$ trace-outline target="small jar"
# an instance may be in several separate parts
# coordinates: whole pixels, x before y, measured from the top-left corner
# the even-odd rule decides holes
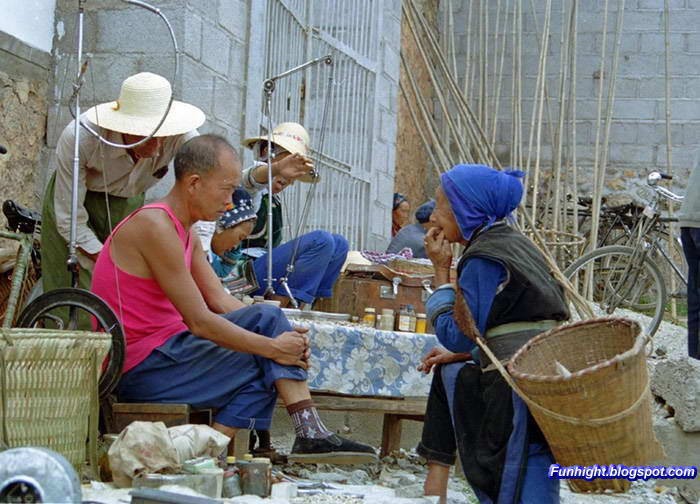
[[[410,332],[410,314],[406,305],[401,305],[399,313],[396,322],[396,330],[400,332]]]
[[[376,322],[376,310],[371,307],[367,307],[364,311],[364,315],[362,321],[363,325],[370,327],[374,327]]]
[[[248,464],[246,471],[241,477],[243,494],[248,495],[256,495],[260,497],[269,497],[271,490],[271,463],[269,458],[260,457],[258,458],[253,458]]]
[[[394,331],[394,311],[391,309],[382,309],[381,318],[380,329],[387,331]]]
[[[426,332],[427,330],[427,321],[426,314],[422,313],[418,313],[416,316],[416,325],[415,332],[418,333],[422,334]]]
[[[223,478],[222,496],[225,498],[230,498],[242,495],[240,472],[236,462],[236,457],[228,456],[226,459],[226,466]]]
[[[417,317],[413,305],[409,304],[408,306],[407,304],[407,310],[409,314],[409,332],[415,333],[416,331],[416,327]]]

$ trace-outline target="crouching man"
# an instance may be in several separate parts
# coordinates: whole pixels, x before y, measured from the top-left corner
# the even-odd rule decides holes
[[[175,186],[162,201],[142,207],[123,220],[107,239],[94,269],[92,290],[109,304],[124,326],[127,342],[126,360],[117,393],[121,401],[182,403],[218,409],[213,428],[233,438],[239,429],[269,429],[277,394],[284,400],[295,429],[296,438],[292,451],[295,457],[315,462],[355,456],[357,462],[371,461],[376,455],[371,447],[341,438],[325,427],[312,403],[306,380],[310,352],[308,339],[302,329],[293,329],[279,308],[266,305],[247,307],[226,293],[205,257],[200,241],[191,228],[197,220],[213,221],[224,214],[234,189],[242,183],[240,161],[228,142],[219,136],[203,135],[187,141],[175,156]]]

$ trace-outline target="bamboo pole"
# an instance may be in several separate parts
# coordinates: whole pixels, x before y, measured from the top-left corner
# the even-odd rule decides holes
[[[605,73],[605,59],[607,47],[607,29],[609,5],[609,0],[605,0],[604,5],[603,30],[600,67],[599,68],[598,103],[596,119],[596,137],[594,147],[594,188],[592,209],[591,228],[589,242],[589,252],[597,247],[598,240],[597,236],[599,227],[599,221],[601,205],[601,196],[599,188],[602,184],[601,181],[604,175],[604,167],[600,162],[600,152],[602,117],[603,94]]]
[[[493,125],[491,139],[491,144],[496,145],[496,137],[500,106],[500,98],[503,80],[504,65],[505,59],[507,37],[506,34],[506,30],[508,22],[508,11],[510,0],[506,0],[505,13],[502,31],[503,33],[502,38],[501,55],[498,73],[496,90],[494,98],[493,115]],[[501,2],[499,0],[498,4],[499,14],[501,7]],[[497,34],[502,32],[497,27]]]
[[[554,188],[551,227],[554,231],[560,230],[560,225],[559,221],[561,205],[561,177],[563,149],[564,125],[564,120],[566,115],[568,103],[566,98],[568,65],[569,47],[569,39],[571,35],[571,30],[573,6],[569,18],[569,23],[566,25],[565,7],[565,1],[562,4],[562,22],[560,42],[560,50],[561,54],[560,63],[560,77],[559,94],[560,106],[559,119],[555,136],[556,144],[555,143],[556,152],[553,169],[554,173]],[[565,25],[567,42],[565,45]],[[546,206],[549,207],[549,199]]]
[[[541,146],[541,134],[544,105],[544,84],[546,72],[547,54],[551,15],[551,0],[547,0],[545,10],[545,18],[543,30],[542,41],[540,49],[540,62],[538,70],[538,88],[535,95],[540,98],[535,100],[537,107],[537,115],[532,117],[531,127],[536,129],[537,141],[535,151],[535,161],[532,191],[532,222],[536,223],[537,202],[539,189],[539,181]],[[530,167],[531,152],[528,152],[528,172]],[[530,150],[534,131],[530,131]]]
[[[671,60],[670,45],[670,11],[669,0],[664,0],[664,46],[665,50],[664,54],[665,70],[665,108],[666,144],[666,173],[673,176],[672,151],[671,124],[671,90],[670,67]],[[673,252],[675,248],[675,241],[673,224],[669,223],[668,243],[669,257],[673,258]],[[678,322],[677,300],[672,295],[671,300],[671,314],[673,322]],[[671,293],[675,294],[678,288],[676,277],[671,267],[670,282]],[[670,201],[667,205],[669,216],[673,218],[674,208]]]

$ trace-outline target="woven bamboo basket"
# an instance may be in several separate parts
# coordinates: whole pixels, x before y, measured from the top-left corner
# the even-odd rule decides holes
[[[520,349],[509,362],[508,369],[547,440],[558,464],[562,466],[584,466],[617,464],[642,465],[664,458],[663,450],[653,432],[652,423],[651,396],[644,349],[645,340],[638,323],[627,319],[613,317],[580,322],[538,335]],[[623,479],[573,479],[568,481],[574,491],[583,492],[626,491],[631,483]],[[570,377],[562,376],[557,370],[557,361],[572,373]]]
[[[96,456],[96,446],[98,405],[97,388],[100,365],[110,348],[111,336],[107,333],[12,328],[0,330],[0,441],[8,448],[23,446],[39,446],[49,448],[62,454],[78,470],[88,457]],[[90,442],[90,452],[86,452],[88,438]]]

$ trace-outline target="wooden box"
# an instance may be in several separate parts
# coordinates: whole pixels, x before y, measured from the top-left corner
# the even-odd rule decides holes
[[[407,275],[382,266],[355,266],[347,270],[337,281],[335,285],[332,298],[319,300],[314,306],[314,310],[336,313],[347,313],[362,318],[365,308],[374,307],[379,315],[382,309],[391,309],[397,312],[402,305],[412,304],[416,313],[425,313],[425,302],[429,294],[423,283],[427,282],[429,288],[432,284],[432,277]]]

